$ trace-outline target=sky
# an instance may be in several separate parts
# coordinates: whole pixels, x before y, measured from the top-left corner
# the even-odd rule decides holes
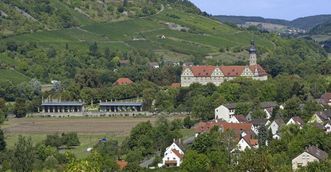
[[[321,14],[331,14],[331,0],[191,0],[194,4],[198,6],[201,10],[213,15],[224,15],[255,16],[259,16],[267,18],[272,18],[292,20],[297,18],[302,17]]]

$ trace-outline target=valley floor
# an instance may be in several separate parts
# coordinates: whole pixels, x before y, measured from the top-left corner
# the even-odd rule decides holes
[[[73,149],[67,150],[75,154],[79,158],[84,158],[89,154],[86,150],[87,148],[92,147],[97,143],[99,139],[106,138],[116,140],[120,143],[128,136],[132,128],[136,126],[139,123],[149,121],[155,123],[157,119],[156,117],[145,117],[137,118],[129,117],[107,118],[91,118],[80,117],[76,118],[23,118],[19,119],[15,118],[11,118],[2,125],[3,131],[4,129],[7,144],[9,148],[14,147],[19,135],[31,137],[34,144],[39,143],[46,139],[47,134],[59,133],[60,134],[64,132],[76,132],[78,133],[81,144]],[[180,131],[185,138],[189,137],[193,135],[193,130],[184,129]],[[167,119],[171,120],[178,117],[170,117]]]

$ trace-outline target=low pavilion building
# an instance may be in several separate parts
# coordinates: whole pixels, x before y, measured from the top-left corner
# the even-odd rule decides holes
[[[83,102],[75,101],[44,101],[41,105],[42,112],[45,113],[69,113],[80,112],[84,112],[84,104]]]
[[[143,111],[143,103],[141,102],[100,102],[99,107],[100,105],[100,112],[139,112]]]

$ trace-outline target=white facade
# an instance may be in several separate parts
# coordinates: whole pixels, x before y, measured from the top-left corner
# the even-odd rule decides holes
[[[317,123],[322,124],[324,121],[316,114],[314,114],[309,121],[309,123]]]
[[[181,149],[176,143],[172,143],[172,145],[166,148],[166,151],[164,152],[164,156],[160,165],[159,163],[159,167],[166,166],[170,162],[175,166],[179,167],[181,165],[182,161],[182,157],[179,157],[184,155],[183,149],[182,151]]]
[[[329,123],[327,123],[324,127],[325,129],[326,134],[327,133],[331,133],[331,124]]]
[[[235,110],[233,109],[229,109],[223,105],[219,106],[219,107],[215,109],[215,120],[222,120],[228,122],[230,122],[231,117],[235,114]]]
[[[293,171],[297,170],[298,168],[307,166],[309,164],[307,163],[318,161],[319,163],[319,159],[318,159],[315,157],[306,152],[304,152],[292,160],[292,167]]]
[[[232,116],[229,121],[229,123],[240,123],[238,119],[234,116]]]
[[[269,127],[267,128],[270,129],[273,135],[277,134],[279,130],[280,126],[275,122],[277,121],[273,121]]]
[[[246,141],[244,138],[241,138],[237,145],[236,149],[234,150],[245,151],[247,149],[251,149],[251,147]]]
[[[299,129],[302,129],[302,125],[304,125],[297,122],[292,118],[285,124],[288,125],[297,125],[301,128]]]

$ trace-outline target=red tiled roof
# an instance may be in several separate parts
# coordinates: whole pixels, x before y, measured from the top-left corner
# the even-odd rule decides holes
[[[235,134],[235,136],[239,139],[241,135],[242,132],[244,132],[251,138],[254,134],[251,129],[252,128],[252,124],[250,123],[234,123],[220,122],[210,121],[208,122],[201,122],[195,125],[194,128],[196,132],[200,133],[209,131],[212,127],[217,126],[221,128],[225,131],[229,130],[233,130]]]
[[[181,83],[172,83],[170,87],[173,88],[180,88],[181,87]]]
[[[190,68],[194,76],[199,77],[207,77],[211,76],[211,75],[216,68],[215,66],[194,66],[190,67]]]
[[[256,72],[257,71],[258,76],[263,76],[268,75],[266,71],[258,64],[257,65],[253,65],[249,66],[250,69],[253,73],[254,75]]]
[[[120,170],[121,168],[121,170],[127,167],[128,164],[129,163],[123,160],[117,160],[116,162]]]
[[[172,149],[172,151],[175,155],[181,159],[183,159],[183,156],[185,156],[178,151],[179,150],[173,149]]]
[[[243,72],[245,68],[245,66],[221,66],[220,68],[222,72],[225,75],[223,76],[230,77],[234,77],[241,76],[241,75]]]
[[[133,81],[132,81],[128,78],[120,78],[113,84],[116,85],[128,85],[133,83]]]

